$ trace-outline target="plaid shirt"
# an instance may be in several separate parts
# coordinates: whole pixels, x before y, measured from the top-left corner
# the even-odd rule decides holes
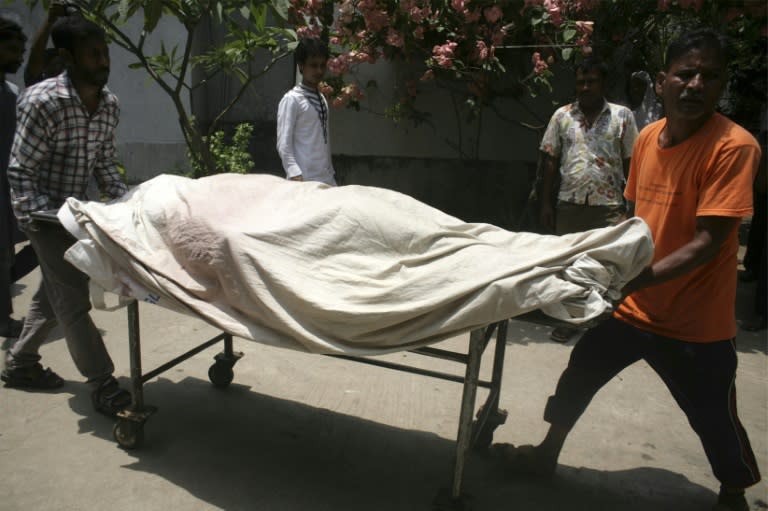
[[[17,105],[17,125],[8,172],[14,212],[19,221],[26,222],[31,212],[59,208],[69,196],[85,200],[90,175],[94,175],[100,190],[111,198],[119,197],[126,192],[127,188],[116,168],[115,130],[118,123],[119,109],[117,97],[104,87],[97,110],[90,115],[77,94],[66,73],[40,82],[26,89],[19,98]]]

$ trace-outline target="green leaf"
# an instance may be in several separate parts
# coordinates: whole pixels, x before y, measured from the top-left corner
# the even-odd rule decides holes
[[[563,39],[565,42],[569,42],[573,40],[577,33],[578,32],[574,29],[572,28],[568,28],[563,31]]]
[[[563,60],[569,61],[572,56],[573,52],[573,48],[564,48],[561,53],[562,55]]]
[[[130,17],[132,9],[132,4],[133,4],[132,0],[120,0],[118,7],[118,11],[121,19],[126,20]]]
[[[162,14],[162,10],[163,8],[161,0],[149,0],[144,6],[144,27],[147,32],[152,32],[157,25]]]
[[[271,2],[273,11],[284,21],[287,21],[289,16],[289,10],[291,6],[290,0],[272,0]]]

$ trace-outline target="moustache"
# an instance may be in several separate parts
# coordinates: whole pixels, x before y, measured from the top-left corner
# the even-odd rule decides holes
[[[679,98],[680,100],[689,101],[701,101],[702,99],[702,95],[698,93],[687,92],[683,92],[680,96]]]

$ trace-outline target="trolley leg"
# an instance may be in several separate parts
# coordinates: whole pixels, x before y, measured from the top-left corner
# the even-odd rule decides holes
[[[505,353],[508,321],[504,320],[498,323],[490,387],[490,391],[485,402],[478,411],[477,420],[474,425],[472,447],[479,451],[485,450],[491,445],[495,429],[500,425],[505,423],[508,415],[507,411],[498,409],[499,403]]]
[[[120,446],[128,449],[139,447],[143,442],[143,427],[145,422],[156,409],[152,407],[145,407],[144,401],[141,359],[140,332],[138,302],[134,299],[127,306],[130,359],[130,366],[132,403],[129,408],[118,413],[116,422],[113,429],[113,436]]]
[[[475,329],[470,336],[470,343],[463,390],[457,439],[455,463],[450,493],[447,497],[443,491],[438,495],[434,502],[435,508],[441,511],[468,509],[466,499],[461,494],[461,488],[467,454],[472,441],[472,420],[475,404],[481,359],[485,344],[484,329]]]
[[[135,411],[141,410],[144,406],[141,357],[140,334],[140,328],[138,302],[134,300],[127,305],[130,358],[130,366],[132,393],[133,400],[131,409]]]

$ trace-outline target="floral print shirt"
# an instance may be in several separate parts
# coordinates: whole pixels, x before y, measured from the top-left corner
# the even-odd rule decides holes
[[[540,146],[541,151],[558,159],[561,179],[557,200],[570,203],[601,206],[615,206],[623,204],[623,190],[625,183],[622,160],[629,159],[638,133],[632,112],[626,107],[606,102],[592,125],[588,126],[584,115],[576,102],[559,108],[551,118]]]

